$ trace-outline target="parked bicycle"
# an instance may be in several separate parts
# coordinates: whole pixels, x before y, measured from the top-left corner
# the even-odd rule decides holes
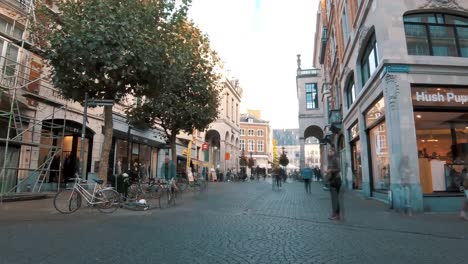
[[[61,213],[68,214],[75,212],[82,206],[82,197],[87,202],[88,206],[95,206],[99,211],[107,213],[112,213],[120,207],[120,194],[111,187],[102,187],[103,181],[94,179],[95,184],[92,193],[88,191],[85,187],[87,184],[87,180],[77,177],[70,179],[74,181],[72,188],[63,189],[55,195],[53,202],[55,209]]]
[[[161,196],[161,192],[159,192],[159,185],[157,185],[154,179],[149,179],[149,181],[145,183],[142,183],[140,178],[136,181],[131,183],[132,184],[128,187],[127,194],[127,203],[133,203],[142,206],[146,209],[153,209],[157,207],[161,208],[161,202],[160,200]]]
[[[176,205],[177,192],[173,186],[173,183],[170,181],[159,180],[151,179],[151,180],[156,187],[155,189],[157,194],[159,206],[162,209],[172,206]]]
[[[190,187],[190,189],[201,192],[205,190],[207,186],[207,184],[206,180],[203,179],[203,177],[198,177],[200,178],[196,178],[192,181],[190,181],[185,178],[178,178],[177,181],[177,185],[179,189],[182,194],[186,189],[187,191],[187,187]]]

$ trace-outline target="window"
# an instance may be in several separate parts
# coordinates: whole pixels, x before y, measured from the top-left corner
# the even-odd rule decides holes
[[[230,94],[226,93],[226,117],[229,118],[229,95]]]
[[[370,77],[375,71],[378,65],[379,60],[377,46],[375,36],[372,36],[369,41],[365,49],[364,50],[360,66],[361,67],[362,85],[364,86]]]
[[[243,136],[245,135],[245,130],[244,129],[240,129],[240,135]]]
[[[239,117],[238,118],[239,110],[238,112],[239,106],[240,105],[236,104],[236,123],[238,123]]]
[[[241,151],[245,150],[245,144],[244,140],[240,140],[239,143],[239,147]]]
[[[421,13],[417,14],[404,15],[404,23],[406,38],[408,55],[435,56],[468,57],[468,18],[459,16],[439,13]]]
[[[23,32],[24,30],[18,27],[18,23],[15,27],[13,27],[13,23],[11,23],[2,18],[0,18],[0,31],[5,33],[17,39],[22,39]]]
[[[248,140],[248,152],[253,152],[254,150],[254,140]]]
[[[234,116],[235,118],[234,111],[234,99],[232,99],[231,102],[231,116],[233,122],[234,120]]]
[[[264,134],[262,129],[258,129],[260,130],[257,130],[257,135],[258,137],[262,137]]]
[[[330,52],[331,64],[333,65],[335,64],[336,54],[336,48],[335,31],[333,27],[330,39]]]
[[[315,83],[306,83],[305,87],[306,91],[306,108],[307,110],[314,109],[318,109],[318,101],[317,84]]]
[[[346,92],[347,102],[348,108],[352,105],[356,98],[356,91],[354,81],[352,78],[348,83],[347,85]]]
[[[249,129],[248,132],[248,136],[254,136],[254,130],[253,129]]]
[[[257,140],[257,152],[264,152],[264,146],[263,141],[259,140],[258,142]]]
[[[343,41],[345,48],[349,38],[349,24],[347,10],[347,3],[345,0],[344,3],[341,21],[343,33]]]
[[[252,118],[248,118],[248,123],[253,123],[253,119]]]
[[[386,125],[384,117],[384,108],[385,104],[383,98],[380,98],[365,114],[366,125],[369,138],[369,143],[371,155],[371,165],[370,169],[372,174],[373,190],[380,191],[385,191],[389,190],[391,182],[390,183],[389,154],[386,130]]]
[[[11,76],[15,75],[18,56],[19,52],[19,48],[13,44],[2,39],[0,39],[0,55],[4,56],[4,59],[0,61],[0,65],[2,73],[6,76]],[[9,78],[4,80],[3,83],[6,84],[10,85],[14,85],[15,84],[8,82],[11,81],[9,80],[14,81]]]

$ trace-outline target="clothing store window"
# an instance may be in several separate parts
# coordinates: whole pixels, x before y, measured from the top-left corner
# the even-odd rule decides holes
[[[468,167],[468,128],[468,114],[461,112],[414,112],[414,116],[416,128],[416,135],[418,150],[420,177],[423,193],[428,194],[436,192],[459,192],[464,176]]]
[[[115,165],[116,170],[115,173],[120,176],[123,172],[127,170],[128,162],[128,143],[127,141],[118,139],[117,141],[116,139],[116,167]]]
[[[384,115],[384,105],[385,107],[383,96],[366,112],[365,117],[371,156],[371,162],[372,186],[374,191],[388,191],[390,188],[390,163],[387,139],[387,130]]]
[[[358,123],[355,123],[349,130],[349,136],[351,140],[350,142],[352,157],[352,162],[353,182],[353,186],[352,184],[353,189],[362,189],[362,169],[361,152],[362,154],[361,147],[361,143],[359,139],[359,130]]]
[[[466,102],[465,98],[468,98],[468,89],[461,87],[438,87],[412,87],[412,94],[419,166],[419,175],[422,190],[424,194],[429,194],[449,192],[454,192],[459,193],[464,177],[468,177],[468,115],[466,109]]]

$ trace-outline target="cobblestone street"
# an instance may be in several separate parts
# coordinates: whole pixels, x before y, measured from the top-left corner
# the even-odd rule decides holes
[[[385,204],[371,200],[365,200],[356,192],[348,191],[345,195],[346,220],[337,222],[328,221],[330,202],[329,193],[322,190],[320,184],[312,183],[312,194],[307,195],[301,183],[286,183],[280,191],[273,191],[269,182],[260,181],[245,183],[211,183],[206,193],[198,194],[185,194],[175,207],[162,210],[140,211],[119,210],[113,214],[103,214],[91,209],[82,209],[73,215],[61,215],[55,212],[50,199],[34,201],[6,203],[0,207],[0,264],[47,263],[257,263],[465,263],[468,245],[468,223],[461,220],[454,214],[425,214],[406,216],[387,209]],[[20,206],[28,210],[19,210]]]

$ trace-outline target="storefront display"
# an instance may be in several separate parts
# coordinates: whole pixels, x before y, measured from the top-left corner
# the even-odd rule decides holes
[[[361,151],[361,143],[359,139],[359,133],[358,124],[356,123],[349,129],[349,133],[351,140],[350,144],[351,148],[352,160],[353,184],[353,189],[357,189],[361,190],[362,188],[362,174]]]
[[[462,179],[462,172],[468,165],[468,114],[466,110],[468,106],[468,89],[464,88],[417,87],[412,87],[412,92],[416,133],[420,171],[419,172],[422,188],[424,194],[430,194],[436,192],[459,192]]]
[[[384,99],[380,98],[365,114],[371,157],[371,170],[373,191],[382,191],[387,192],[390,188],[390,165],[387,137],[387,130],[384,116],[385,106]]]

